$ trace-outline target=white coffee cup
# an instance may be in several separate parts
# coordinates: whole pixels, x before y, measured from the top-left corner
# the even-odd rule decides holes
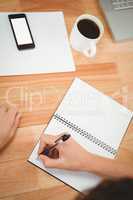
[[[96,45],[97,43],[101,38],[104,32],[104,28],[102,22],[96,17],[92,15],[86,14],[82,14],[84,15],[79,16],[76,20],[72,29],[72,31],[70,35],[70,41],[72,48],[73,48],[78,51],[83,53],[88,57],[94,57],[96,54]],[[78,23],[84,19],[89,20],[95,23],[97,26],[99,30],[99,33],[96,38],[88,37],[84,36],[83,33],[82,34],[80,30],[79,32]]]

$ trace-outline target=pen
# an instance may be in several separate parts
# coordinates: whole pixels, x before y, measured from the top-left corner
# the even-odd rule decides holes
[[[71,135],[69,134],[65,134],[61,136],[56,140],[55,139],[55,144],[52,146],[48,148],[45,148],[43,152],[41,153],[43,154],[47,156],[48,156],[50,151],[54,149],[55,147],[63,142],[64,142],[69,139]]]

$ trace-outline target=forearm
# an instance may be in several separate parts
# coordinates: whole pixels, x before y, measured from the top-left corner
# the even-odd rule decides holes
[[[92,172],[103,176],[107,176],[116,178],[123,177],[128,177],[133,178],[133,165],[130,165],[126,163],[118,161],[119,160],[114,160],[106,158],[105,158],[98,156],[92,155],[92,159],[90,162],[90,159],[88,164],[89,168],[87,168],[87,161],[86,164],[86,170],[89,171],[90,171],[90,167]],[[89,166],[90,164],[91,162],[91,167]]]

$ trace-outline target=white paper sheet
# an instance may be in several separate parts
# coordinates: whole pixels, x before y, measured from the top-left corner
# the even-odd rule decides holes
[[[72,56],[71,50],[69,44],[63,13],[61,12],[40,12],[36,13],[32,12],[33,13],[27,12],[29,13],[25,13],[27,17],[36,47],[33,49],[27,50],[23,50],[19,51],[17,48],[7,15],[12,13],[0,13],[0,71],[0,76],[13,75],[36,74],[42,73],[65,72],[74,71],[75,67]]]

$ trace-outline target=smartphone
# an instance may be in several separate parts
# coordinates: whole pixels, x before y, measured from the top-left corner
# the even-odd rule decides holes
[[[18,49],[21,50],[35,48],[35,46],[33,38],[28,22],[27,18],[25,14],[12,14],[8,15],[8,16],[10,23],[12,29],[16,44]]]

